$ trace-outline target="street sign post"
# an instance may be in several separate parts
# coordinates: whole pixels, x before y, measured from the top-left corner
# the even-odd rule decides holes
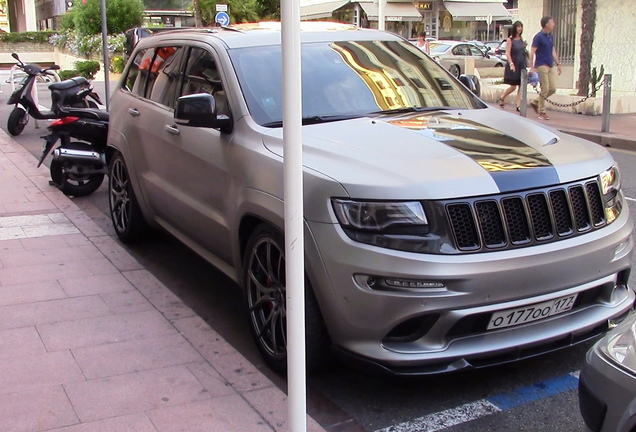
[[[215,21],[216,23],[222,25],[220,26],[225,26],[229,25],[230,21],[230,19],[229,15],[225,12],[218,12],[215,17]]]

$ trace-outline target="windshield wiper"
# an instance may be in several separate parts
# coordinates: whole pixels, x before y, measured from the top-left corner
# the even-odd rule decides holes
[[[364,115],[358,114],[350,114],[348,115],[319,115],[303,117],[302,122],[303,125],[308,125],[322,123],[353,119],[362,117]],[[282,121],[273,121],[261,125],[265,127],[275,128],[282,127],[283,123]]]
[[[451,107],[445,107],[442,106],[438,107],[406,107],[394,109],[376,111],[369,114],[399,114],[417,112],[426,112],[443,110],[452,109],[456,109]]]

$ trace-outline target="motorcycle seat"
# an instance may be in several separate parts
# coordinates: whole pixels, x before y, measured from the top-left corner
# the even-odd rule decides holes
[[[107,111],[98,109],[90,108],[64,108],[64,114],[68,116],[73,116],[81,118],[95,119],[107,122],[109,121],[109,114]]]
[[[90,84],[87,79],[83,77],[75,77],[60,82],[49,85],[49,89],[53,91],[56,90],[66,90],[75,87],[80,87],[85,86]]]

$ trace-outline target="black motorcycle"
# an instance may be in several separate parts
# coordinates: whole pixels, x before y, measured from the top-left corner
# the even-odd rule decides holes
[[[53,152],[53,158],[50,165],[51,182],[67,195],[76,196],[84,196],[90,194],[98,189],[108,171],[105,155],[109,118],[108,112],[96,109],[85,109],[65,108],[64,116],[53,122],[48,127],[50,134],[42,137],[45,141],[43,152],[38,163],[38,168],[59,140],[60,144]],[[70,141],[74,139],[80,141]]]
[[[12,57],[18,61],[17,66],[26,73],[26,77],[8,100],[8,105],[16,105],[10,114],[7,123],[7,131],[14,136],[20,135],[31,117],[37,120],[48,120],[62,117],[61,110],[65,107],[97,107],[102,104],[99,96],[95,93],[89,81],[82,77],[78,77],[49,85],[51,93],[52,103],[50,111],[41,111],[32,96],[33,87],[38,77],[53,75],[51,71],[61,69],[56,64],[47,69],[35,64],[24,64],[16,53],[12,53]],[[92,101],[87,99],[90,95]]]

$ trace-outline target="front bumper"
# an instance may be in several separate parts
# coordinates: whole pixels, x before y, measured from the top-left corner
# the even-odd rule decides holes
[[[634,306],[635,294],[627,285],[630,265],[632,220],[625,210],[614,223],[600,230],[575,238],[529,248],[469,255],[431,255],[400,252],[354,242],[336,225],[308,222],[308,260],[312,265],[311,277],[329,332],[338,351],[348,357],[359,358],[382,369],[404,374],[431,373],[496,364],[528,357],[583,341],[607,331],[607,321],[622,316]],[[485,328],[492,313],[559,298],[577,292],[580,303],[570,311],[528,324],[489,331]],[[419,291],[380,290],[367,286],[364,275],[442,283],[445,288]],[[389,337],[412,321],[417,330],[412,334]]]
[[[588,351],[584,367],[581,372],[579,383],[579,404],[581,413],[587,426],[594,432],[632,432],[636,426],[636,377],[617,367],[605,358],[599,351],[599,343],[605,342],[605,338]]]

